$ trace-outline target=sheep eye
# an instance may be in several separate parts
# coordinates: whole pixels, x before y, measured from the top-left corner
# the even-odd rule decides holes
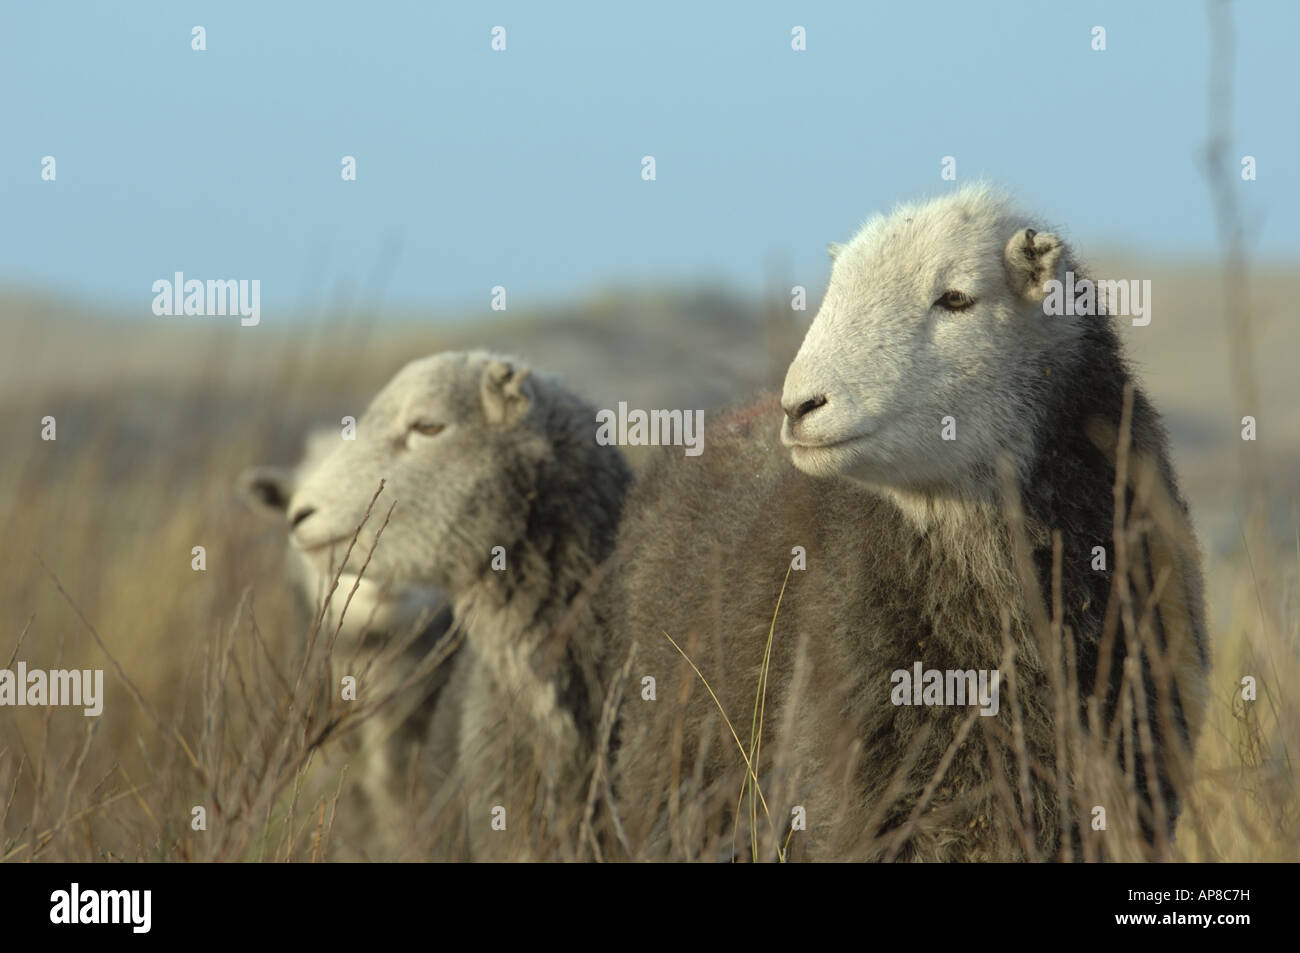
[[[965,310],[974,304],[974,299],[965,293],[954,290],[949,290],[939,297],[934,304],[935,307],[940,307],[946,310],[955,312]]]
[[[441,433],[445,428],[444,424],[421,420],[409,424],[408,431],[431,437]]]

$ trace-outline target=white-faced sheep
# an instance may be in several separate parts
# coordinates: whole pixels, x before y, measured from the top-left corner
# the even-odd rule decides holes
[[[632,857],[730,857],[733,848],[762,857],[949,860],[1118,856],[1168,846],[1205,702],[1208,655],[1199,560],[1156,411],[1133,381],[1109,317],[1044,315],[1044,283],[1079,267],[1064,245],[987,188],[970,188],[870,220],[852,241],[837,250],[824,302],[787,374],[781,399],[713,424],[703,457],[666,452],[642,475],[628,499],[611,580],[602,591],[615,644],[636,642],[639,660],[621,714],[614,788]],[[1000,704],[989,718],[946,691],[978,692],[979,679],[941,675],[911,686],[918,664],[924,672],[1001,673]],[[1098,806],[1128,839],[1097,831]],[[746,757],[754,758],[758,790],[746,788]]]
[[[389,700],[343,739],[353,761],[349,774],[354,780],[338,810],[332,838],[346,857],[392,860],[410,856],[405,852],[411,844],[433,844],[440,860],[464,857],[467,837],[454,816],[458,796],[455,774],[461,700],[467,678],[468,653],[456,650],[418,682],[403,689],[404,683],[447,638],[454,620],[446,598],[438,589],[417,585],[384,585],[357,573],[363,554],[355,553],[348,567],[322,566],[293,546],[287,546],[286,571],[304,632],[318,622],[324,639],[338,632],[333,655],[333,686],[347,673],[362,679],[362,697]],[[255,511],[289,530],[287,506],[297,486],[341,443],[340,430],[324,426],[309,433],[303,458],[295,467],[255,466],[241,473],[236,487],[240,495]],[[439,829],[436,837],[417,838],[416,831],[427,834],[431,826]],[[336,574],[339,583],[329,597]]]
[[[327,567],[351,538],[381,480],[386,481],[382,499],[397,504],[372,556],[365,576],[383,584],[431,586],[447,594],[472,657],[461,715],[458,766],[467,795],[471,849],[476,859],[564,856],[576,846],[578,791],[592,752],[594,725],[603,700],[598,674],[604,662],[600,639],[572,640],[574,631],[598,631],[585,590],[595,569],[611,550],[630,472],[618,448],[595,443],[594,410],[548,376],[534,375],[518,361],[476,352],[438,354],[406,365],[374,399],[357,427],[356,441],[344,442],[296,488],[288,507],[294,545],[320,569]],[[358,546],[368,552],[383,521],[370,520],[359,535]]]

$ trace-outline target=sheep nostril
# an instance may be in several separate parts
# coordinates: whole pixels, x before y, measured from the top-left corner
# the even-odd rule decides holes
[[[307,506],[298,509],[290,516],[291,528],[295,529],[303,522],[316,512],[315,507]]]
[[[825,395],[821,395],[816,397],[810,398],[798,404],[792,409],[786,407],[786,413],[791,422],[793,423],[798,421],[813,411],[825,405],[829,401]]]

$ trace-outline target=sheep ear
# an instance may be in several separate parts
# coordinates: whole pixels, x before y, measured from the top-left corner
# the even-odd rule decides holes
[[[1038,232],[1032,228],[1024,228],[1014,234],[1005,248],[1005,263],[1009,285],[1014,293],[1028,301],[1041,302],[1049,292],[1044,287],[1045,282],[1063,277],[1057,273],[1064,261],[1062,241],[1052,234]]]
[[[838,258],[844,247],[841,243],[832,242],[827,245],[827,250],[832,262]]]
[[[279,521],[284,519],[294,488],[294,475],[292,469],[270,466],[258,466],[246,469],[238,477],[236,483],[236,494],[258,515]]]
[[[532,387],[528,379],[529,371],[528,367],[518,367],[507,361],[492,361],[485,367],[481,382],[481,395],[486,416],[490,423],[508,427],[522,419],[528,412],[532,399]]]

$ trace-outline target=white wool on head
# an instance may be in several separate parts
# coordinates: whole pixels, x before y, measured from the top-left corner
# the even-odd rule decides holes
[[[1017,211],[1003,194],[979,184],[927,202],[905,204],[869,220],[851,241],[834,249],[834,263],[826,296],[786,377],[782,401],[787,413],[781,435],[797,467],[814,476],[843,474],[871,485],[902,491],[984,496],[993,488],[998,457],[1006,455],[1021,472],[1033,456],[1040,394],[1050,374],[1069,359],[1085,318],[1046,316],[1042,307],[1043,281],[1062,276],[1070,258],[1061,241]],[[941,303],[951,292],[971,304],[954,311]]]

